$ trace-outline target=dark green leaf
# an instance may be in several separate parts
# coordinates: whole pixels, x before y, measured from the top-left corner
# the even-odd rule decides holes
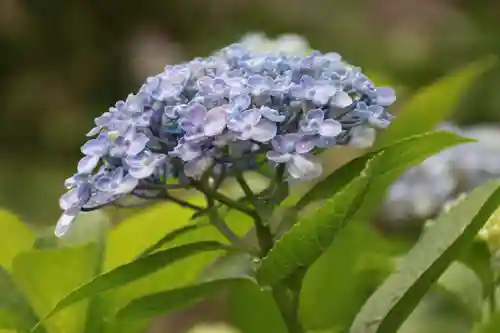
[[[483,323],[477,325],[477,326],[473,331],[473,333],[496,333],[500,332],[500,312],[497,312],[493,314],[493,315],[489,320]]]
[[[464,67],[415,93],[412,98],[398,114],[396,118],[388,128],[381,133],[376,142],[376,147],[382,147],[407,137],[433,130],[439,124],[444,121],[449,119],[458,104],[466,93],[468,89],[478,77],[491,67],[496,61],[496,57],[488,57]]]
[[[377,164],[380,169],[373,176],[368,195],[370,201],[369,207],[377,207],[380,200],[387,189],[394,181],[410,167],[415,165],[446,148],[463,143],[469,142],[472,140],[460,137],[453,133],[444,131],[437,131],[406,138],[380,150],[385,153],[380,157],[381,161]],[[335,194],[338,190],[347,184],[362,171],[367,161],[375,156],[380,151],[369,153],[357,158],[343,166],[334,172],[325,179],[317,184],[300,199],[295,206],[298,211],[303,208],[313,201],[328,198]],[[365,198],[364,204],[366,204],[368,198]]]
[[[251,282],[241,283],[232,285],[229,291],[229,301],[228,305],[230,322],[242,332],[249,333],[288,333],[286,325],[269,289],[263,289]]]
[[[260,284],[272,284],[294,272],[298,267],[308,267],[327,249],[338,233],[346,224],[349,219],[357,210],[369,183],[378,155],[370,161],[360,175],[324,203],[317,211],[302,218],[278,241],[262,261],[256,275]]]
[[[7,271],[0,267],[0,329],[28,330],[36,324],[38,320],[25,297],[21,292],[15,282]]]
[[[217,242],[209,241],[188,244],[157,252],[118,267],[110,271],[96,277],[71,292],[61,299],[47,317],[47,318],[67,307],[81,300],[121,286],[132,282],[155,272],[164,267],[182,259],[200,252],[207,251],[214,251],[224,249],[228,247]]]
[[[200,301],[225,287],[230,287],[235,284],[244,283],[250,283],[248,279],[240,278],[227,279],[211,281],[181,288],[170,290],[145,296],[134,300],[118,312],[114,322],[113,322],[111,331],[114,333],[121,333],[136,332],[138,328],[144,327],[147,322],[156,317],[193,304]]]
[[[95,272],[96,257],[95,244],[89,244],[84,246],[68,247],[52,250],[34,250],[20,254],[14,259],[12,276],[19,288],[26,297],[38,318],[44,318],[49,312],[64,295],[93,277]],[[80,333],[84,330],[88,302],[82,302],[66,309],[44,323],[47,331],[55,333],[62,332]]]
[[[500,204],[500,191],[498,182],[491,182],[476,189],[461,203],[437,219],[433,225],[427,230],[405,258],[401,261],[396,270],[370,298],[365,304],[351,326],[350,333],[394,333],[400,327],[432,285],[448,267],[452,261],[458,258],[462,249],[470,244],[477,233]]]

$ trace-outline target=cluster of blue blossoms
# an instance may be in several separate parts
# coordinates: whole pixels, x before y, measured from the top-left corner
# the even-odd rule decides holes
[[[205,172],[215,173],[236,168],[236,162],[246,170],[259,167],[258,160],[284,166],[288,179],[311,179],[321,175],[322,167],[313,158],[314,153],[331,146],[349,144],[354,129],[364,127],[382,129],[388,126],[393,118],[386,110],[396,99],[393,89],[386,87],[376,87],[361,70],[344,62],[338,54],[313,52],[307,56],[255,53],[239,44],[234,44],[207,58],[198,58],[184,64],[166,67],[164,72],[147,79],[137,94],[132,94],[95,120],[95,126],[87,135],[92,138],[80,148],[84,156],[78,164],[78,172],[66,181],[68,192],[60,198],[60,205],[64,212],[58,223],[56,234],[62,236],[80,211],[95,209],[115,201],[125,195],[142,195],[145,190],[176,185],[185,185],[200,178]],[[177,179],[178,184],[167,184],[166,179]]]

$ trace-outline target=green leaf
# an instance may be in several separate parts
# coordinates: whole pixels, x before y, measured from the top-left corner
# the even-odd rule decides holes
[[[450,298],[445,296],[441,293],[431,290],[425,296],[404,323],[398,331],[398,333],[470,333],[474,325],[474,321],[468,315],[464,315],[463,308]]]
[[[139,258],[144,257],[159,250],[169,243],[173,241],[177,238],[189,233],[190,232],[201,228],[210,226],[211,225],[206,221],[193,224],[189,224],[180,228],[173,230],[167,234],[156,243],[152,245],[140,254]]]
[[[461,256],[457,260],[473,270],[482,282],[483,291],[482,293],[484,299],[493,292],[495,276],[491,266],[491,253],[486,243],[476,238],[470,246],[464,250]]]
[[[36,324],[38,320],[25,297],[21,292],[15,282],[7,271],[0,267],[0,329],[28,330]]]
[[[469,268],[465,265],[459,262],[453,262],[443,274],[441,275],[436,284],[436,290],[442,294],[450,300],[455,302],[457,306],[461,308],[464,315],[469,316],[471,320],[476,321],[481,319],[483,303],[483,290],[481,281],[474,271]]]
[[[49,312],[64,295],[93,277],[95,270],[95,264],[96,256],[95,245],[91,244],[84,246],[70,247],[54,250],[35,250],[19,254],[15,259],[13,265],[13,277],[19,288],[27,298],[37,316],[41,318],[45,317]],[[56,333],[63,332],[81,333],[84,329],[88,302],[82,302],[63,311],[49,320],[44,325],[48,331]]]
[[[450,117],[466,92],[477,78],[496,63],[496,57],[487,57],[458,70],[433,84],[425,87],[415,93],[410,101],[404,106],[390,126],[379,135],[375,147],[382,147],[390,144],[407,137],[433,130],[436,126]]]
[[[369,209],[366,206],[363,210],[369,213],[369,210],[378,207],[388,187],[401,175],[410,167],[422,162],[427,158],[439,152],[444,149],[455,145],[472,141],[471,139],[463,138],[458,136],[454,133],[443,131],[436,131],[410,137],[404,139],[375,152],[368,153],[346,164],[334,172],[325,179],[317,184],[300,199],[294,207],[298,210],[302,209],[312,202],[318,200],[328,198],[332,196],[348,183],[362,171],[367,161],[372,158],[381,151],[385,152],[377,163],[380,169],[373,176],[369,190],[363,204],[368,205]]]
[[[151,274],[168,265],[197,253],[204,251],[212,251],[226,249],[228,247],[216,242],[207,241],[188,244],[157,252],[118,267],[113,270],[97,276],[88,282],[74,290],[61,299],[47,317],[47,318],[55,314],[65,308],[79,301],[101,293],[121,286],[127,284]]]
[[[117,315],[111,329],[112,332],[120,333],[137,332],[137,329],[144,327],[147,322],[156,317],[193,304],[202,300],[218,291],[222,288],[229,287],[234,284],[243,283],[247,283],[248,279],[239,278],[216,280],[153,294],[134,300],[118,311]]]
[[[117,263],[121,264],[131,261],[153,244],[157,242],[165,235],[178,228],[192,223],[191,216],[193,211],[170,204],[163,204],[136,215],[111,232],[109,241],[107,254],[110,256],[106,262],[107,271],[116,267]],[[144,278],[102,294],[102,317],[113,317],[118,309],[124,306],[134,299],[150,294],[181,287],[195,283],[203,269],[220,255],[220,251],[205,251],[176,262]],[[205,228],[199,228],[179,236],[166,244],[164,248],[168,248],[201,241],[218,241],[222,243],[227,241],[216,228],[210,226]],[[239,235],[244,235],[254,223],[248,216],[232,210],[225,218],[232,230]],[[206,223],[206,219],[196,220],[196,223]]]
[[[229,293],[228,305],[230,322],[242,332],[247,333],[289,333],[286,325],[269,289],[263,289],[254,283],[248,282],[242,282],[231,286]]]
[[[446,269],[460,254],[461,250],[472,242],[475,236],[500,203],[500,191],[498,182],[490,182],[476,189],[460,204],[438,218],[432,226],[428,228],[421,238],[404,259],[400,263],[396,270],[370,298],[365,304],[356,318],[349,333],[393,333],[398,329],[432,285]]]
[[[473,333],[496,333],[500,332],[500,312],[495,312],[492,317],[487,321],[478,325],[477,326],[473,331]]]
[[[5,210],[0,210],[0,242],[1,246],[0,257],[0,265],[8,271],[11,271],[12,265],[12,261],[18,253],[28,250],[33,246],[35,239],[35,235],[24,223],[11,213]]]
[[[272,284],[294,272],[297,268],[310,266],[328,247],[341,229],[345,226],[360,204],[369,183],[378,156],[368,162],[366,167],[360,175],[324,203],[317,211],[302,218],[282,237],[262,260],[256,274],[259,284]]]
[[[305,328],[314,330],[336,327],[340,330],[349,326],[364,303],[389,274],[393,272],[394,264],[393,256],[405,253],[409,247],[409,244],[385,238],[366,221],[355,220],[342,230],[334,242],[308,270],[304,278],[300,295],[299,316]]]

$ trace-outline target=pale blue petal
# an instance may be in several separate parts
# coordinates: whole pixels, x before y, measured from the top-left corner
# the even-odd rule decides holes
[[[215,136],[222,133],[225,128],[227,124],[228,116],[228,112],[226,107],[220,106],[222,107],[217,107],[212,109],[208,111],[205,118],[204,131],[204,135],[209,136]]]
[[[75,221],[78,214],[78,210],[68,210],[61,215],[56,225],[54,233],[56,237],[61,237],[65,235],[69,229],[72,223]]]
[[[342,130],[342,126],[341,123],[335,120],[331,119],[325,119],[321,124],[318,131],[319,135],[327,137],[335,137],[340,134]]]
[[[396,94],[393,88],[389,87],[377,87],[379,88],[375,88],[375,92],[377,95],[377,103],[383,106],[388,106],[392,104],[396,101]]]
[[[353,102],[352,98],[345,92],[343,91],[337,91],[330,101],[330,105],[334,107],[343,108],[350,106]]]
[[[149,139],[147,135],[143,133],[137,133],[134,138],[130,141],[130,144],[126,152],[127,155],[135,155],[141,152],[146,146],[149,141]]]
[[[261,142],[267,142],[274,138],[276,136],[277,132],[277,127],[276,123],[273,122],[266,119],[261,119],[258,124],[252,127],[251,132],[251,138],[256,141]]]
[[[261,114],[266,118],[274,122],[278,122],[279,123],[283,122],[286,118],[286,116],[282,115],[280,115],[278,111],[274,109],[267,107],[263,106],[260,110]]]
[[[260,120],[262,116],[262,115],[259,109],[252,109],[242,112],[242,120],[245,125],[250,126],[255,126]]]
[[[99,162],[100,158],[99,156],[95,155],[90,155],[82,158],[78,163],[77,167],[78,173],[84,174],[88,174],[92,172],[95,168]]]

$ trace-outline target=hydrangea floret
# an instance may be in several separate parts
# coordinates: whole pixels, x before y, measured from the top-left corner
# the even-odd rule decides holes
[[[117,103],[94,121],[95,125],[87,135],[90,139],[80,148],[84,156],[78,164],[76,174],[66,180],[67,193],[60,197],[60,206],[64,211],[56,228],[56,235],[63,235],[80,211],[90,211],[115,202],[125,196],[144,198],[165,198],[181,203],[168,192],[174,188],[195,188],[207,195],[215,195],[214,200],[224,203],[216,188],[222,178],[240,175],[244,172],[271,166],[281,183],[291,180],[308,180],[321,176],[322,168],[313,155],[327,148],[349,144],[355,131],[364,128],[385,129],[394,117],[386,110],[396,99],[394,91],[388,87],[376,87],[359,68],[349,65],[336,53],[322,53],[315,51],[303,56],[280,53],[255,53],[241,44],[233,44],[206,58],[198,58],[176,66],[167,66],[163,72],[147,79],[138,92]]]

